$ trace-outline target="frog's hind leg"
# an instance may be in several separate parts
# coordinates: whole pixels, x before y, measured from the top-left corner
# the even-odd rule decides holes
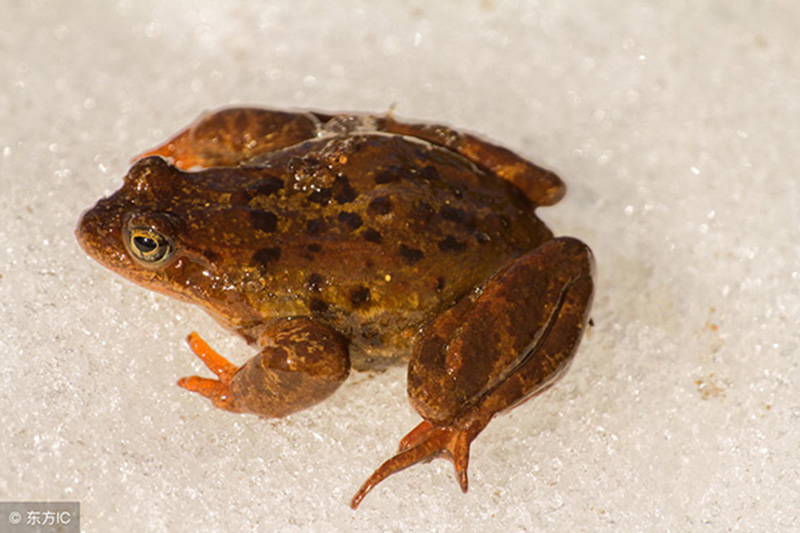
[[[251,413],[272,417],[281,417],[311,406],[330,396],[346,378],[349,372],[349,359],[346,343],[339,334],[304,317],[297,317],[278,321],[266,330],[262,337],[263,350],[240,368],[232,364],[213,350],[193,332],[188,338],[190,346],[195,353],[219,379],[211,379],[194,376],[183,378],[177,382],[180,386],[210,399],[215,406],[229,411]]]
[[[454,464],[460,486],[465,492],[468,486],[467,471],[470,444],[495,414],[518,404],[547,388],[566,370],[576,351],[587,324],[593,291],[591,251],[582,243],[572,238],[558,238],[550,241],[512,262],[494,275],[477,296],[470,294],[426,327],[411,356],[408,374],[408,390],[412,404],[425,420],[402,440],[398,453],[378,468],[355,495],[351,503],[354,508],[372,488],[388,476],[413,464],[441,455],[448,457]]]
[[[505,148],[491,143],[470,134],[460,132],[446,126],[431,124],[414,124],[397,121],[390,115],[376,119],[377,129],[385,132],[411,136],[454,151],[466,158],[476,165],[512,183],[523,192],[532,203],[538,206],[548,206],[556,203],[566,194],[566,186],[556,174],[531,163]]]
[[[182,169],[233,166],[245,163],[265,154],[293,145],[314,137],[320,118],[308,113],[295,113],[255,108],[229,108],[203,114],[187,128],[181,131],[162,145],[138,156],[134,160],[154,155],[158,155],[172,160],[174,165]]]

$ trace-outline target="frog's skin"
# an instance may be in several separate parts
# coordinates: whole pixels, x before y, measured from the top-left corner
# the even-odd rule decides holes
[[[83,214],[77,230],[78,241],[91,257],[134,282],[204,307],[214,318],[260,348],[260,352],[239,369],[212,350],[194,333],[189,336],[190,347],[219,378],[184,377],[178,384],[211,399],[221,409],[280,417],[315,404],[334,392],[353,369],[372,369],[408,361],[408,395],[423,421],[402,440],[398,451],[366,481],[350,503],[355,508],[370,489],[394,472],[443,453],[453,461],[461,488],[466,492],[469,445],[494,415],[542,391],[567,369],[586,327],[593,291],[593,261],[589,247],[572,238],[556,238],[534,213],[535,207],[555,204],[566,192],[562,180],[505,149],[443,126],[402,123],[391,116],[333,115],[238,108],[209,113],[161,147],[141,156],[130,170],[121,189]]]

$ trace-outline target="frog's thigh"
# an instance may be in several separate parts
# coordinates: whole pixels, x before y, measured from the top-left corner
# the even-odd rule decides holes
[[[194,167],[234,166],[270,152],[284,148],[314,137],[316,133],[317,119],[306,113],[296,113],[256,108],[227,108],[202,115],[187,128],[181,131],[162,145],[137,157],[137,159],[152,155],[158,155],[172,159],[178,168],[186,169]]]
[[[240,410],[272,417],[280,417],[316,404],[333,393],[346,378],[349,372],[349,359],[346,342],[338,333],[306,317],[297,317],[279,321],[266,330],[262,337],[263,350],[239,369],[230,381],[230,392]]]
[[[481,168],[487,169],[497,176],[514,184],[536,205],[541,206],[553,205],[563,198],[567,187],[557,175],[530,162],[511,151],[470,134],[463,133],[443,125],[427,124],[413,124],[396,121],[391,116],[379,118],[376,122],[379,130],[418,138],[454,151],[472,162]]]
[[[414,406],[424,418],[434,424],[467,429],[476,435],[495,413],[512,406],[543,389],[564,371],[574,355],[586,326],[593,293],[593,262],[591,252],[585,244],[573,238],[560,238],[549,241],[503,268],[486,284],[479,296],[468,296],[453,308],[427,326],[411,357],[408,379],[409,395]]]

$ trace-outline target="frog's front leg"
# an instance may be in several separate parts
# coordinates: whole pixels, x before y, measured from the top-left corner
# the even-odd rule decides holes
[[[495,414],[513,406],[542,391],[564,372],[573,357],[586,327],[593,294],[593,260],[589,248],[577,239],[561,238],[549,241],[498,271],[478,293],[469,295],[426,327],[411,356],[408,373],[408,390],[412,404],[425,420],[402,440],[398,453],[378,468],[355,495],[351,503],[354,509],[375,485],[390,475],[418,462],[443,454],[449,457],[454,464],[462,491],[467,491],[467,469],[470,444]]]
[[[349,357],[345,340],[337,333],[307,317],[293,317],[276,322],[264,331],[260,338],[263,350],[241,367],[236,367],[214,351],[194,333],[189,336],[188,341],[194,352],[219,379],[210,379],[194,376],[181,379],[178,384],[182,387],[211,399],[216,407],[235,412],[246,412],[272,417],[282,417],[315,404],[332,394],[346,378],[349,372]]]

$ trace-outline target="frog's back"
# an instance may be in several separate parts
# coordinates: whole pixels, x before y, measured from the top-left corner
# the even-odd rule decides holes
[[[418,327],[455,303],[462,296],[482,284],[503,264],[553,236],[535,216],[532,205],[515,187],[483,171],[453,152],[399,136],[367,134],[314,140],[277,153],[262,162],[265,169],[283,169],[287,180],[281,194],[250,201],[254,207],[260,203],[277,215],[281,245],[267,247],[265,268],[274,282],[268,290],[280,297],[296,299],[311,314],[349,336],[354,368],[376,366],[406,354]],[[274,308],[273,302],[265,302],[264,315],[269,316]]]
[[[258,324],[283,316],[311,315],[349,337],[354,368],[382,366],[407,355],[418,328],[482,284],[503,264],[553,237],[550,231],[535,217],[534,207],[515,186],[486,172],[454,152],[407,137],[374,133],[358,133],[314,139],[266,155],[243,167],[224,167],[179,175],[181,195],[189,203],[181,208],[190,230],[184,234],[186,249],[195,249],[200,262],[211,256],[216,272],[227,272],[223,285],[235,286],[243,311],[219,313],[219,304],[197,301],[249,338],[254,338],[258,330],[249,331],[247,323]],[[252,317],[237,324],[231,315]]]

